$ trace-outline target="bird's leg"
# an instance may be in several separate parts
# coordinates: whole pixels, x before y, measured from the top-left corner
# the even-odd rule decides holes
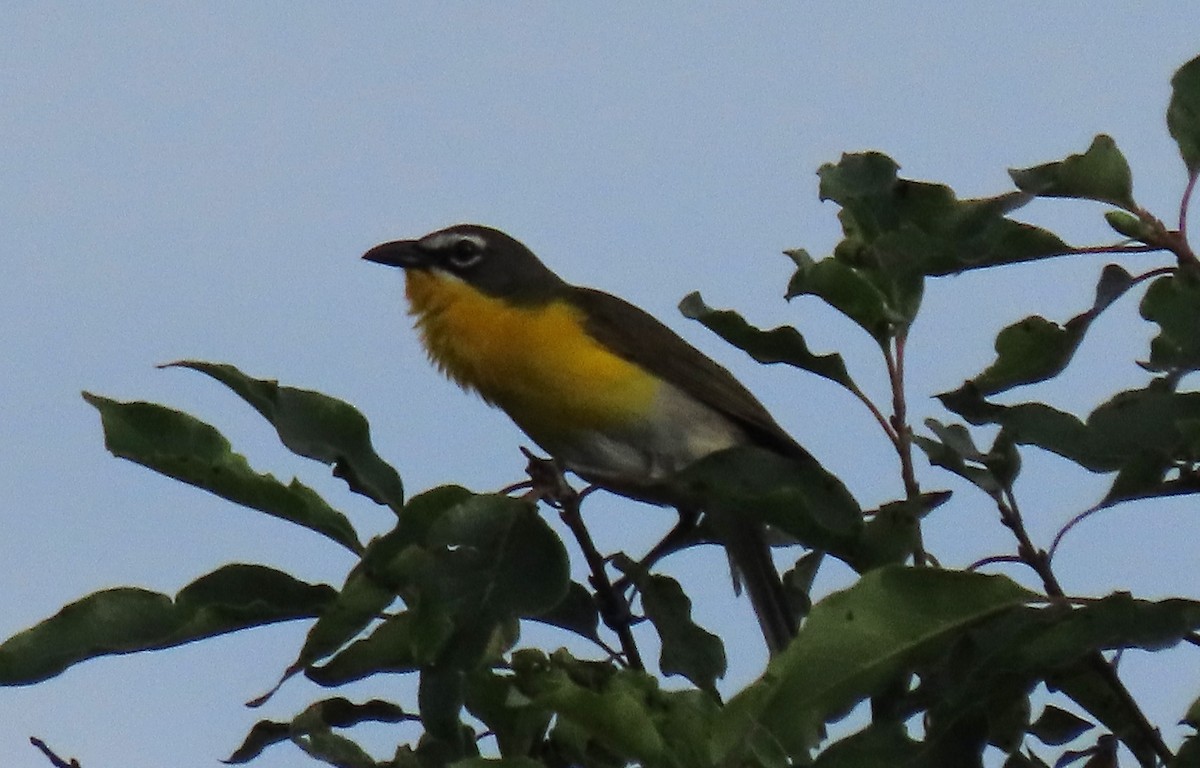
[[[678,508],[678,522],[667,534],[644,555],[640,562],[641,566],[648,570],[660,560],[666,556],[678,551],[700,544],[709,542],[711,538],[706,535],[699,524],[701,516],[699,510],[690,508]]]
[[[700,524],[701,514],[699,510],[690,508],[677,508],[679,518],[675,526],[636,563],[636,572],[647,572],[663,558],[674,553],[700,544],[715,543],[714,539],[708,534]],[[633,578],[627,573],[614,583],[614,587],[623,592],[632,585]]]
[[[539,500],[545,501],[556,508],[561,508],[564,501],[579,495],[568,483],[561,467],[554,459],[538,457],[522,446],[521,451],[528,460],[526,471],[529,477],[530,495]]]

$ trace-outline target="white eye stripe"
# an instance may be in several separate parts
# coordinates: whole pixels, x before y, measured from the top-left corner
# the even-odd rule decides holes
[[[481,235],[456,232],[439,232],[421,239],[421,244],[432,250],[451,250],[459,243],[465,241],[473,243],[480,252],[486,247],[486,241]]]

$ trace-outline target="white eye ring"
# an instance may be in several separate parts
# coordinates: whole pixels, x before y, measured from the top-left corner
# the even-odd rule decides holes
[[[482,260],[484,255],[484,244],[479,238],[466,236],[459,239],[449,246],[446,258],[450,265],[460,270],[470,268]]]

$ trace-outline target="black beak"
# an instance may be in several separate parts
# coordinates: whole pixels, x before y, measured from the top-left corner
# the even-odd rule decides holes
[[[398,267],[406,269],[427,267],[430,263],[429,253],[419,246],[419,241],[413,240],[401,240],[384,243],[376,246],[365,253],[362,258],[368,261],[389,266]]]

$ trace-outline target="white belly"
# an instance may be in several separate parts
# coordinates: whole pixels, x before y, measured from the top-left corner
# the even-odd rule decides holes
[[[567,443],[542,446],[566,467],[587,481],[621,494],[661,504],[670,503],[668,480],[679,471],[710,454],[746,442],[746,436],[740,428],[723,415],[669,385],[664,385],[657,394],[651,416],[634,425],[577,435]]]

